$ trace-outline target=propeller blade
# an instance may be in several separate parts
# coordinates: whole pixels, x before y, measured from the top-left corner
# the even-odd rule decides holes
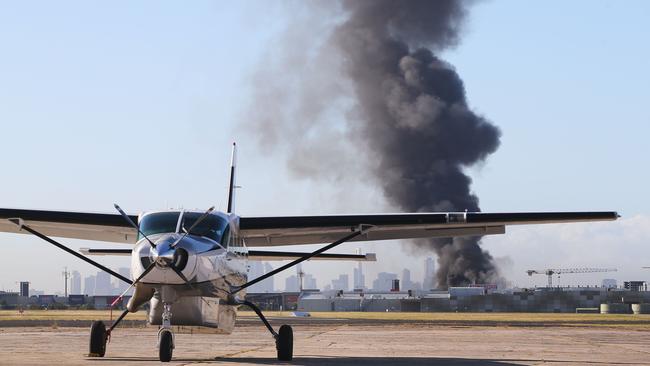
[[[209,214],[213,211],[215,207],[213,206],[212,206],[194,222],[194,223],[183,235],[172,244],[171,243],[170,247],[173,248],[181,241],[200,223],[206,218],[207,218]]]
[[[115,305],[118,301],[122,299],[125,294],[132,288],[145,276],[154,268],[156,263],[152,262],[138,278],[123,292],[120,296],[115,299],[111,305],[111,307]]]
[[[127,222],[138,231],[139,234],[141,235],[150,243],[151,247],[155,248],[156,247],[154,243],[150,240],[130,218],[117,204],[113,204],[116,209]]]
[[[185,275],[175,266],[173,264],[169,266],[185,283],[186,284],[191,286],[189,287],[192,287]]]

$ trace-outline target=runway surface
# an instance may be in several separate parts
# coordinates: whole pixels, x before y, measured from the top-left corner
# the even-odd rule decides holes
[[[585,327],[514,327],[446,326],[407,324],[373,325],[319,324],[315,325],[302,324],[294,327],[294,361],[290,363],[276,362],[274,342],[263,326],[238,326],[232,335],[202,334],[177,334],[174,358],[170,365],[204,364],[233,365],[416,365],[650,365],[650,332],[645,330],[597,326]],[[87,358],[88,346],[88,328],[19,327],[0,328],[0,365],[37,365],[52,364],[105,366],[114,365],[158,365],[156,342],[157,328],[119,328],[114,332],[105,358]]]

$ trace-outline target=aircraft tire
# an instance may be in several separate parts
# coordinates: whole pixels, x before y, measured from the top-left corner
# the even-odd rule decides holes
[[[277,358],[281,361],[291,361],[293,357],[293,334],[291,326],[287,325],[282,325],[279,330],[277,339],[276,340]]]
[[[107,333],[105,324],[101,321],[94,321],[91,325],[90,337],[89,348],[89,357],[104,357],[106,349]]]
[[[159,339],[159,360],[162,362],[167,362],[171,361],[174,347],[173,342],[173,337],[172,332],[166,329],[160,330]]]

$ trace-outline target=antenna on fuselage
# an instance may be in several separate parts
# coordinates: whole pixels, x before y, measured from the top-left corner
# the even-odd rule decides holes
[[[234,200],[236,184],[235,181],[235,177],[236,155],[236,143],[233,141],[231,160],[230,174],[228,194],[227,213],[234,213]]]

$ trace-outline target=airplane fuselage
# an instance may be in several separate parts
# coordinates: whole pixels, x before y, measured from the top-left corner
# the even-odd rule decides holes
[[[131,271],[134,279],[142,275],[149,266],[155,262],[155,266],[145,275],[137,286],[130,305],[136,308],[146,301],[150,301],[150,310],[149,319],[152,324],[161,324],[162,303],[172,303],[174,307],[174,325],[203,326],[217,328],[229,334],[234,326],[237,300],[245,298],[245,290],[239,291],[235,298],[232,291],[247,282],[248,265],[245,246],[237,237],[237,216],[220,213],[213,213],[196,228],[187,233],[188,225],[202,213],[183,211],[150,212],[140,216],[140,224],[145,234],[156,246],[152,246],[146,238],[140,238],[133,249],[131,257]],[[172,230],[171,222],[177,220]]]

